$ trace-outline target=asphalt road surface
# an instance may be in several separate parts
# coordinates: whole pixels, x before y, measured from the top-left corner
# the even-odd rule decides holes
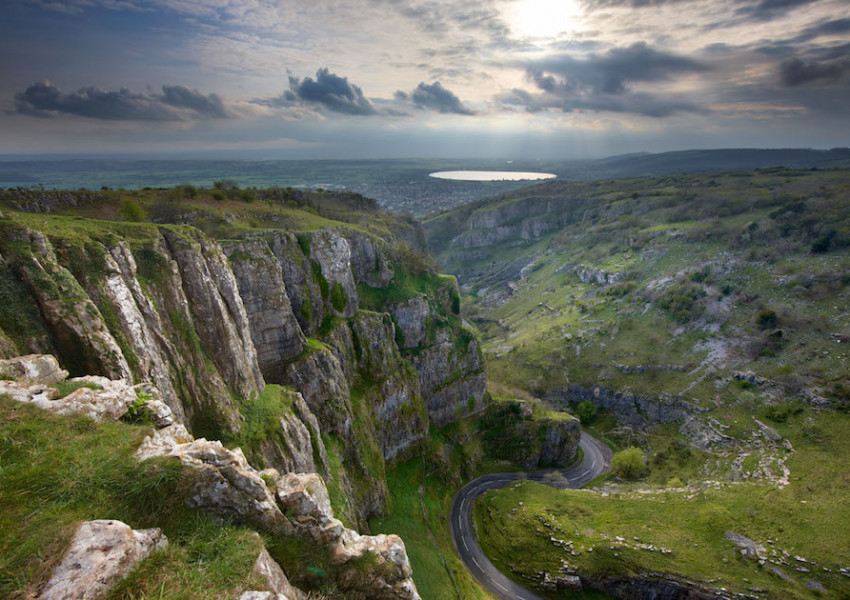
[[[502,488],[517,480],[530,480],[558,487],[580,488],[609,468],[612,452],[606,445],[583,431],[579,442],[584,454],[581,464],[568,469],[549,469],[526,472],[491,474],[480,477],[470,482],[457,493],[451,506],[450,525],[453,542],[460,557],[473,576],[499,600],[546,600],[515,583],[502,573],[487,559],[475,538],[472,526],[472,507],[476,498],[488,490]]]

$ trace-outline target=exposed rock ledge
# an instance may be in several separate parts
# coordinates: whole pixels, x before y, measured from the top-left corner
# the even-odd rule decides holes
[[[412,569],[402,540],[396,535],[361,536],[334,518],[324,480],[316,473],[281,475],[272,469],[260,473],[250,466],[240,448],[229,450],[218,441],[195,440],[182,424],[175,423],[170,408],[158,400],[159,392],[149,384],[131,386],[124,381],[90,376],[73,380],[96,385],[102,389],[81,388],[62,398],[53,386],[68,376],[52,355],[29,355],[0,362],[0,374],[11,379],[0,380],[0,394],[6,394],[16,401],[30,403],[59,414],[82,414],[99,421],[122,418],[141,390],[153,396],[147,403],[151,418],[162,427],[144,440],[135,454],[141,460],[162,456],[178,458],[192,472],[187,504],[219,517],[238,520],[269,534],[287,537],[308,537],[316,544],[328,546],[330,556],[338,569],[338,583],[344,589],[356,591],[376,600],[421,600],[412,579]],[[95,597],[128,573],[151,552],[167,542],[159,530],[134,531],[119,521],[94,521],[83,524],[78,531],[71,549],[55,572],[39,600],[72,600]],[[241,600],[303,600],[304,594],[291,586],[280,568],[269,555],[261,553],[254,568],[269,582],[270,592],[257,591],[245,592]],[[275,482],[276,498],[265,481],[270,478]]]
[[[97,520],[82,523],[78,528],[71,543],[71,547],[55,570],[38,600],[83,600],[99,596],[130,573],[150,553],[167,545],[167,539],[159,529],[134,530],[122,522],[113,520]]]
[[[309,537],[317,544],[328,546],[334,564],[341,568],[340,584],[343,588],[360,590],[370,598],[392,600],[420,600],[411,576],[412,571],[402,539],[395,535],[361,536],[334,518],[325,484],[318,474],[288,474],[281,476],[272,469],[259,473],[248,464],[240,449],[230,450],[217,441],[194,440],[182,425],[176,424],[157,431],[143,442],[136,455],[142,460],[157,456],[175,457],[195,473],[187,503],[219,517],[236,519],[275,535]],[[368,576],[363,577],[357,566],[366,555],[374,557]],[[265,482],[272,477],[277,489],[277,499]]]

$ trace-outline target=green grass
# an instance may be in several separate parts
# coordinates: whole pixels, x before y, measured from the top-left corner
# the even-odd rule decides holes
[[[103,388],[99,384],[83,381],[62,381],[55,384],[55,387],[59,393],[59,397],[63,398],[75,391],[82,388],[86,388],[94,390],[100,390]]]
[[[160,527],[169,539],[169,547],[144,561],[139,570],[106,597],[111,598],[136,598],[209,599],[238,596],[239,591],[257,583],[249,575],[260,541],[247,529],[217,522],[201,513],[188,509],[183,502],[183,472],[178,461],[152,460],[139,463],[131,455],[150,428],[114,423],[97,424],[83,417],[57,417],[0,396],[0,531],[0,596],[14,600],[26,598],[44,584],[66,550],[78,522],[85,520],[118,519],[135,528]]]
[[[802,422],[783,425],[786,434],[806,424],[812,433],[794,438],[796,453],[787,461],[792,473],[791,484],[784,489],[756,483],[698,486],[687,492],[665,491],[662,486],[647,494],[634,492],[628,486],[606,495],[583,491],[561,491],[531,483],[521,483],[483,497],[474,507],[479,538],[488,555],[501,569],[519,579],[540,570],[556,571],[564,557],[580,572],[598,575],[655,572],[677,574],[688,579],[715,580],[713,585],[740,591],[752,586],[767,589],[770,598],[810,598],[818,595],[807,590],[806,582],[815,578],[827,588],[824,598],[847,598],[848,582],[835,571],[850,564],[850,543],[845,535],[850,525],[850,515],[844,506],[850,487],[845,461],[850,457],[850,443],[845,434],[850,421],[848,414],[809,412],[791,418]],[[793,580],[789,583],[779,579],[758,564],[740,557],[735,547],[725,538],[725,531],[734,531],[764,544],[768,550],[788,551],[792,558],[780,567]],[[634,539],[673,551],[670,555],[613,544],[616,535],[633,544]],[[580,555],[572,558],[550,542],[550,535],[573,542]],[[801,556],[816,563],[815,567],[798,562],[792,556]],[[797,566],[810,567],[811,573],[799,573]],[[541,517],[554,527],[541,526]]]
[[[403,540],[413,568],[413,578],[423,600],[448,600],[459,598],[474,600],[486,600],[492,597],[478,585],[457,557],[451,541],[448,524],[451,501],[456,490],[454,486],[437,476],[429,476],[423,487],[422,459],[417,457],[396,465],[387,475],[388,486],[391,492],[391,507],[388,516],[371,520],[369,524],[373,533],[397,533]],[[426,509],[423,517],[422,501]],[[424,497],[419,495],[424,491]]]

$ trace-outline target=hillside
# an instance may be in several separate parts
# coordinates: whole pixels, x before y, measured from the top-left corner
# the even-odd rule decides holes
[[[578,572],[590,575],[689,578],[764,598],[750,589],[764,589],[769,597],[846,596],[848,579],[834,573],[850,564],[850,547],[845,540],[812,533],[823,519],[839,519],[838,499],[850,491],[842,465],[850,457],[841,432],[846,430],[850,386],[845,345],[850,338],[850,172],[770,169],[616,180],[546,183],[436,215],[425,223],[431,245],[443,269],[458,276],[467,318],[479,328],[489,368],[490,390],[578,413],[585,425],[619,450],[637,446],[643,463],[629,475],[640,480],[636,485],[613,478],[603,485],[603,496],[616,512],[634,515],[615,527],[603,514],[576,506],[587,502],[581,492],[550,492],[526,486],[493,494],[479,509],[479,530],[493,559],[521,580],[543,586],[538,573],[553,573],[564,550],[539,542],[527,522],[556,517],[553,527],[585,546],[611,545],[598,534],[668,543],[677,557],[694,544],[707,549],[700,564],[663,559],[616,561],[621,551],[579,559]],[[770,557],[758,567],[758,579],[725,565],[735,557],[724,528],[818,562],[819,577]],[[698,531],[691,526],[707,517],[710,506],[723,511]],[[518,501],[530,504],[522,521],[512,518]],[[622,597],[610,581],[603,588]]]

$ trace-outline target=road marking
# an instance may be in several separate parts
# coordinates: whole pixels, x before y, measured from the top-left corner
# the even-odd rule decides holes
[[[466,510],[464,508],[466,500],[465,496],[461,503],[461,511],[462,511]]]
[[[483,571],[483,569],[477,561],[475,557],[473,556],[471,556],[471,558],[474,564],[482,571]]]
[[[501,589],[507,592],[509,590],[497,581],[494,578],[493,582],[496,585]]]
[[[468,544],[467,546],[466,538],[464,537],[460,539],[462,539],[463,545],[467,552],[469,551]]]

